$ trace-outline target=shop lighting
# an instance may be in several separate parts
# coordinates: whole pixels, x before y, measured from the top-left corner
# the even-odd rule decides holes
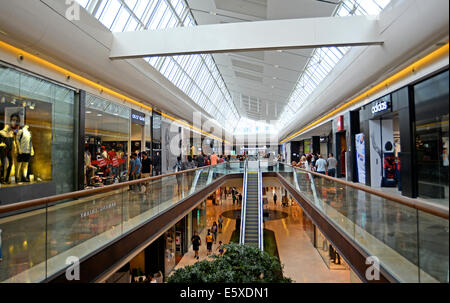
[[[439,59],[449,55],[449,43],[446,43],[445,45],[432,52],[403,69],[398,72],[392,76],[377,84],[368,90],[362,93],[353,99],[340,106],[334,110],[322,117],[281,141],[280,144],[281,144],[299,135],[307,130],[324,121],[327,119],[332,117],[353,105],[383,90],[387,86],[391,85],[400,81],[414,73],[428,66]]]
[[[97,114],[97,117],[102,117],[104,115],[100,114]]]
[[[89,111],[86,111],[86,114],[91,114],[93,112]]]
[[[24,51],[0,40],[0,49],[3,49],[16,55],[22,55],[37,64],[46,68],[48,68],[61,74],[65,77],[70,76],[72,79],[90,87],[95,88],[104,92],[116,98],[124,100],[129,103],[139,106],[152,112],[153,108],[138,101],[128,97],[113,90],[103,86],[95,82],[81,76],[50,62],[30,53]],[[215,138],[226,143],[231,144],[231,143],[227,141],[217,137],[207,132],[197,128],[191,125],[172,116],[155,110],[163,116],[171,120],[175,121],[188,127],[194,130],[197,130],[204,134]]]
[[[11,102],[11,103],[15,105],[17,101],[14,97]]]

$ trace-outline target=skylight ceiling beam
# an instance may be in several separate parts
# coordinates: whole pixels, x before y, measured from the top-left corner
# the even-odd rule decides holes
[[[162,29],[114,33],[114,37],[110,55],[110,59],[122,59],[155,56],[162,56],[205,53],[222,53],[238,51],[272,50],[285,49],[312,48],[338,46],[378,45],[383,43],[379,34],[378,20],[372,16],[352,16],[343,18],[335,17],[277,20],[223,24],[203,25],[192,27],[182,27]]]

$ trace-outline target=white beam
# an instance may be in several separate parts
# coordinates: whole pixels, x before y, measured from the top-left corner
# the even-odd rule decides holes
[[[373,16],[353,16],[349,17],[333,17],[246,22],[223,24],[203,25],[191,27],[181,27],[166,29],[138,31],[132,32],[115,33],[110,54],[110,59],[121,59],[154,56],[160,56],[203,53],[215,53],[240,51],[309,48],[329,46],[348,46],[382,44],[379,32],[378,20]]]

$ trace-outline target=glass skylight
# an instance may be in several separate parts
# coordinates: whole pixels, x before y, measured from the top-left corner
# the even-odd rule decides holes
[[[351,47],[327,47],[325,48],[318,48],[314,50],[304,70],[301,74],[297,83],[289,98],[288,102],[280,116],[277,125],[277,129],[282,129],[294,120],[297,113],[301,108],[306,100],[310,95],[335,66],[344,56]],[[389,4],[390,0],[343,0],[335,12],[335,16],[340,17],[355,15],[377,15]]]
[[[274,125],[268,124],[264,121],[262,121],[252,120],[245,117],[241,117],[235,129],[234,133],[235,135],[250,134],[250,135],[255,134],[275,134],[276,132]]]
[[[226,129],[232,132],[240,117],[229,92],[212,56],[207,54],[199,55],[183,55],[177,56],[144,58],[147,62],[160,72],[170,81],[180,89],[208,113]],[[113,32],[135,31],[149,29],[160,29],[184,26],[197,26],[190,12],[185,0],[77,0],[77,2]]]

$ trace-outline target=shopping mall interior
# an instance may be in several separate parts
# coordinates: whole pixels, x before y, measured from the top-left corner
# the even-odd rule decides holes
[[[303,283],[353,284],[374,283],[449,283],[449,0],[17,0],[0,0],[0,283],[68,284],[73,283],[123,284],[236,283],[298,284]]]

